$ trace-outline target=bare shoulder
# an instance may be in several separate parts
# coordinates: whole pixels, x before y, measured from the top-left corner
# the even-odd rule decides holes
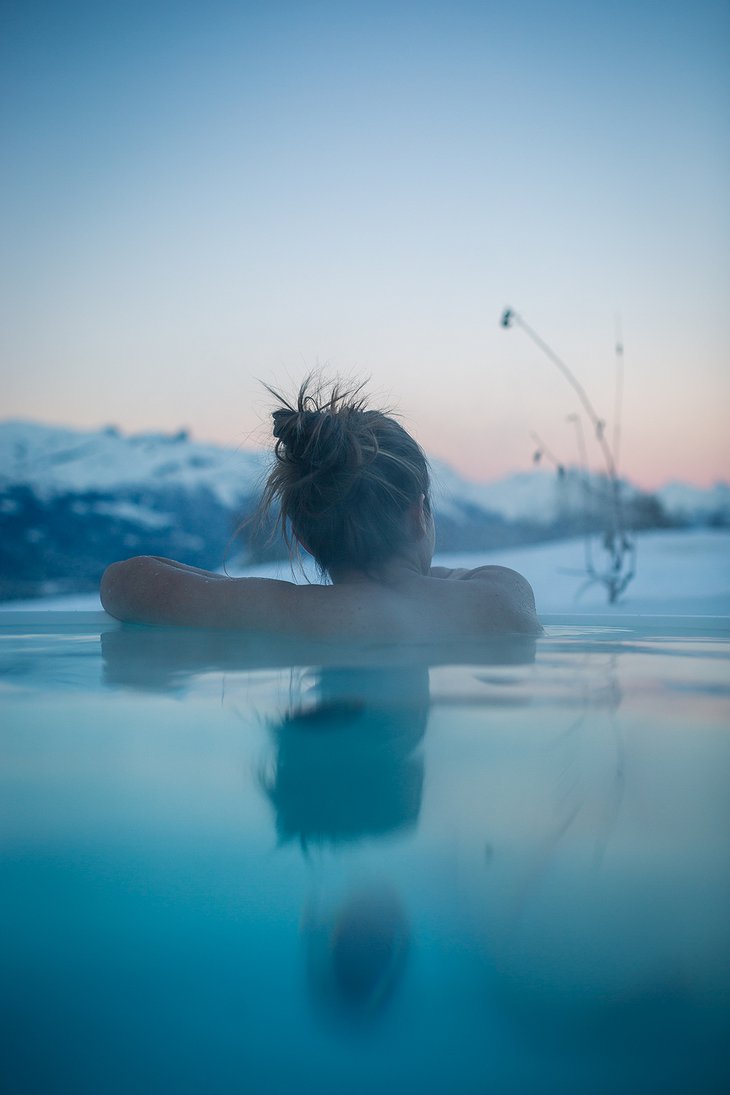
[[[531,585],[525,577],[516,571],[506,567],[494,565],[488,565],[471,570],[464,578],[472,584],[474,591],[478,589],[477,608],[486,614],[487,622],[499,629],[522,633],[539,634],[543,631],[537,617],[534,594]]]
[[[497,565],[485,565],[475,568],[460,568],[430,567],[429,576],[433,578],[464,581],[469,580],[482,580],[493,581],[517,579],[523,581],[527,581],[519,573],[509,568]]]
[[[531,589],[526,579],[516,571],[509,568],[497,565],[484,565],[473,569],[459,568],[431,567],[430,572],[430,578],[464,581],[479,581],[489,583],[493,585],[503,585]]]
[[[518,572],[510,568],[498,565],[484,565],[471,570],[464,574],[464,580],[482,581],[513,586],[523,585],[531,589],[529,583],[526,578]]]

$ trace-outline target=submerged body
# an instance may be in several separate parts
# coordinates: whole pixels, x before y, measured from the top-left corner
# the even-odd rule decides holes
[[[296,405],[278,397],[281,407],[274,412],[275,461],[264,492],[263,507],[277,506],[281,531],[309,551],[332,584],[306,585],[261,578],[232,578],[156,557],[140,557],[111,565],[102,578],[101,597],[104,608],[118,619],[141,623],[250,630],[325,640],[370,640],[430,642],[508,634],[540,634],[533,594],[528,582],[514,571],[491,565],[468,571],[430,567],[436,539],[429,498],[429,466],[418,444],[391,415],[368,409],[358,390],[344,391],[335,384],[327,393],[308,378],[301,387]]]

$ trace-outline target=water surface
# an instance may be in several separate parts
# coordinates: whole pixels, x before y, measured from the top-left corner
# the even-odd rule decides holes
[[[343,649],[240,636],[118,626],[102,614],[4,614],[0,623],[2,683],[2,989],[5,1074],[11,1091],[483,1092],[714,1091],[726,1086],[730,975],[729,634],[724,620],[705,618],[548,618],[546,638],[436,649],[374,646]]]

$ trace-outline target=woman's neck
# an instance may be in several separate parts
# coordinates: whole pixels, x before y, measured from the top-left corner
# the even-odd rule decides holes
[[[402,552],[372,570],[364,570],[359,568],[343,566],[330,568],[329,574],[334,585],[375,583],[392,586],[401,584],[418,576],[428,575],[430,567],[430,559],[426,559],[424,554],[418,551],[414,549]]]

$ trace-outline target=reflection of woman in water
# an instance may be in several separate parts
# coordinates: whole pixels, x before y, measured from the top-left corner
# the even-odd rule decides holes
[[[420,808],[423,779],[423,760],[417,749],[425,731],[429,707],[429,669],[422,667],[355,669],[333,668],[321,670],[315,706],[305,706],[286,716],[275,728],[276,762],[261,782],[276,812],[277,831],[280,841],[298,840],[302,846],[348,842],[410,829],[416,824]]]
[[[231,578],[160,558],[143,556],[110,565],[102,578],[101,595],[104,608],[119,619],[145,623],[245,629],[328,640],[353,639],[430,642],[510,633],[539,634],[532,590],[524,577],[497,565],[462,571],[430,567],[434,544],[427,461],[420,447],[394,418],[368,407],[357,391],[346,391],[335,385],[328,393],[308,380],[302,385],[295,406],[284,401],[274,413],[275,463],[264,492],[264,506],[278,505],[280,526],[310,552],[331,584],[298,585],[283,581],[254,578]]]
[[[303,849],[385,837],[413,829],[418,822],[423,784],[423,759],[418,748],[424,735],[429,711],[429,676],[427,666],[322,669],[314,693],[314,701],[298,707],[272,728],[276,747],[275,763],[262,777],[263,787],[275,811],[279,841],[298,840]],[[410,935],[407,915],[395,888],[387,879],[375,877],[348,889],[335,900],[312,892],[301,917],[309,986],[317,1003],[351,1017],[373,1016],[386,1004],[403,971]]]

